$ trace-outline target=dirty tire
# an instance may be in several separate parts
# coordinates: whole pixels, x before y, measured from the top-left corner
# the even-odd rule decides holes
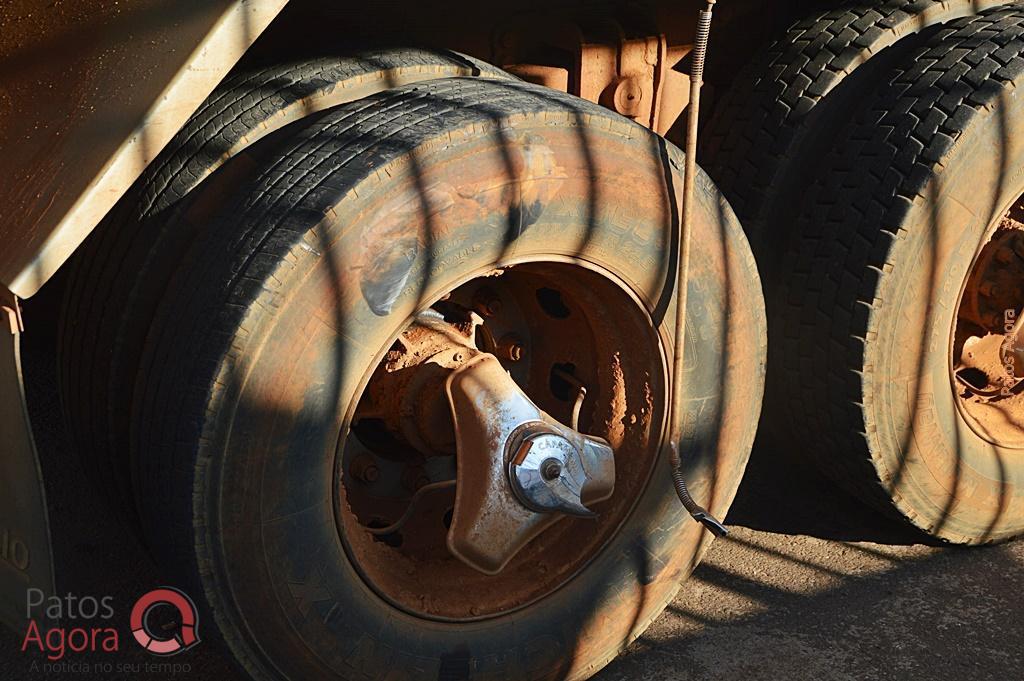
[[[570,255],[606,268],[635,290],[667,337],[675,307],[664,292],[681,169],[681,152],[637,125],[573,97],[519,82],[455,78],[402,87],[335,110],[289,140],[194,247],[161,304],[143,359],[134,429],[137,490],[145,528],[154,550],[199,596],[227,646],[254,678],[375,678],[385,669],[398,678],[584,679],[609,662],[657,616],[701,557],[710,539],[677,504],[665,456],[619,530],[576,576],[550,595],[517,610],[478,621],[454,622],[416,617],[394,607],[370,589],[350,559],[334,513],[337,446],[358,387],[414,311],[456,284],[507,261]],[[707,176],[699,178],[690,297],[688,355],[685,471],[696,495],[721,517],[733,500],[754,436],[764,374],[763,313],[756,271],[738,222]]]
[[[1019,450],[1000,447],[981,439],[958,412],[949,376],[949,341],[961,288],[974,256],[993,226],[1024,190],[1020,169],[1024,169],[1024,104],[1016,94],[1024,81],[1024,8],[992,10],[950,23],[902,61],[865,101],[830,153],[820,180],[810,190],[799,223],[799,242],[785,262],[782,296],[787,302],[780,341],[772,349],[772,365],[784,367],[788,380],[769,389],[770,400],[782,406],[793,441],[815,443],[805,448],[822,469],[864,499],[940,539],[960,543],[984,543],[1008,538],[1024,531],[1024,457]]]
[[[848,122],[850,108],[872,85],[891,59],[898,59],[916,40],[905,40],[916,33],[1000,3],[995,0],[951,0],[891,0],[887,2],[850,2],[813,14],[795,23],[786,34],[750,63],[718,103],[701,142],[701,161],[739,216],[753,248],[767,286],[772,286],[771,273],[789,241],[790,226],[806,186],[812,182],[823,151]]]
[[[494,67],[454,52],[411,49],[368,51],[345,57],[320,57],[298,62],[246,69],[226,79],[201,106],[75,256],[64,302],[60,345],[61,391],[66,415],[79,450],[98,483],[122,499],[131,499],[127,460],[128,419],[139,356],[155,306],[179,260],[218,203],[217,191],[226,193],[247,175],[258,147],[250,146],[292,123],[321,110],[411,82],[454,76],[510,77]],[[218,186],[205,206],[184,200],[201,181]],[[215,175],[229,157],[235,161]]]

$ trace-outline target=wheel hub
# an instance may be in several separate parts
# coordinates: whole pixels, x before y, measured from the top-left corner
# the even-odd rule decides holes
[[[554,514],[595,517],[583,502],[585,493],[592,503],[608,499],[614,491],[614,454],[607,442],[566,427],[537,407],[522,391],[494,355],[477,349],[471,341],[483,320],[475,313],[450,311],[450,318],[433,309],[422,313],[400,340],[401,351],[392,358],[374,390],[391,398],[374,400],[377,409],[361,413],[391,423],[389,428],[423,454],[454,449],[457,455],[457,496],[446,544],[453,555],[474,569],[489,575],[499,573],[524,545],[558,519]],[[443,414],[442,395],[446,395],[450,416]],[[389,412],[387,407],[398,403],[399,409]]]
[[[396,335],[367,376],[352,410],[338,470],[336,515],[344,547],[366,581],[380,596],[411,614],[444,620],[480,619],[520,608],[557,589],[591,561],[624,523],[650,477],[664,423],[665,357],[661,340],[644,306],[615,275],[571,262],[528,262],[485,272],[442,295]],[[501,524],[485,515],[499,508]]]
[[[515,452],[509,465],[509,476],[513,491],[524,507],[540,512],[562,512],[583,517],[592,517],[596,515],[583,504],[584,488],[588,486],[591,494],[599,488],[604,497],[610,496],[614,486],[614,467],[605,463],[613,463],[612,450],[601,440],[583,438],[582,451],[570,439],[577,433],[567,436],[547,430],[551,427],[538,423],[525,425],[526,434],[518,447],[511,450]]]
[[[612,496],[615,477],[613,451],[605,440],[581,434],[559,423],[539,409],[511,379],[495,356],[482,352],[450,376],[447,391],[455,421],[458,457],[458,493],[447,541],[448,549],[464,563],[485,574],[496,574],[535,536],[555,522],[559,513],[584,517],[595,516],[583,503],[584,494],[596,503]]]
[[[1021,314],[1024,303],[1024,223],[1018,221],[1018,210],[1014,209],[1005,217],[979,252],[968,275],[957,313],[952,350],[951,365],[953,384],[961,410],[970,426],[984,439],[1003,446],[1024,447],[1024,337]]]

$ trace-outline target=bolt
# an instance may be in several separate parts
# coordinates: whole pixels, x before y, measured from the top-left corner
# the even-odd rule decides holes
[[[640,81],[634,77],[627,77],[619,80],[615,87],[612,97],[615,110],[622,115],[631,117],[639,114],[639,106],[643,96],[642,86]]]
[[[371,456],[366,454],[360,454],[354,458],[350,465],[349,472],[356,479],[365,483],[371,483],[376,481],[379,477],[379,469]]]
[[[988,297],[993,297],[997,295],[998,289],[993,282],[985,281],[978,287],[982,295]]]
[[[561,461],[553,459],[548,459],[543,462],[541,466],[541,474],[544,479],[548,481],[552,481],[556,479],[560,476],[562,469]]]
[[[401,480],[404,487],[408,490],[414,492],[418,490],[431,482],[424,468],[420,466],[407,466],[403,472]]]
[[[516,362],[520,361],[524,354],[524,348],[521,340],[519,336],[515,334],[507,334],[500,339],[495,350],[495,354],[501,359]]]
[[[482,317],[492,317],[500,314],[503,308],[502,302],[495,292],[487,286],[477,290],[473,297],[473,307]]]

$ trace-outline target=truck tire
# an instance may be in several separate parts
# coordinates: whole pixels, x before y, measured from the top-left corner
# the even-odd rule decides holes
[[[453,52],[410,49],[366,51],[349,57],[323,57],[244,70],[226,79],[184,126],[82,248],[74,260],[63,308],[60,350],[61,389],[66,417],[84,462],[100,486],[122,501],[131,499],[127,460],[128,419],[138,359],[157,301],[180,258],[206,220],[208,208],[183,199],[230,158],[241,156],[243,160],[208,181],[226,185],[241,181],[253,161],[257,143],[287,125],[329,107],[410,82],[454,76],[512,77],[482,62]]]
[[[1017,396],[981,396],[1016,382],[999,367],[979,364],[987,357],[997,362],[1004,323],[1002,307],[1020,315],[1020,257],[1013,252],[1018,236],[1020,197],[1024,190],[1024,104],[1015,96],[1024,81],[1024,10],[1017,5],[954,21],[909,55],[870,94],[829,153],[821,177],[810,190],[798,223],[799,242],[784,264],[782,296],[788,303],[773,358],[789,377],[768,390],[772,400],[783,406],[793,441],[814,442],[806,451],[832,477],[881,509],[944,541],[973,544],[1000,541],[1024,531],[1024,463]]]
[[[640,126],[571,96],[521,82],[455,78],[404,86],[333,110],[289,139],[197,240],[166,292],[149,336],[137,387],[132,454],[142,521],[153,550],[203,602],[201,620],[215,623],[225,644],[253,678],[375,678],[384,668],[395,678],[584,679],[599,671],[658,615],[702,556],[710,537],[680,508],[662,443],[674,301],[665,299],[682,158],[680,151]],[[410,490],[363,498],[353,456],[363,446],[356,419],[381,361],[404,351],[396,339],[418,310],[465,300],[482,285],[504,293],[497,317],[515,311],[557,330],[536,343],[526,337],[524,391],[565,423],[572,405],[558,398],[551,361],[590,384],[580,426],[616,443],[616,494],[599,509],[599,520],[564,518],[536,538],[496,577],[473,572],[444,549],[444,501],[413,512],[414,530],[374,542],[365,525],[393,520],[402,508],[377,513],[359,504],[410,503]],[[754,436],[763,380],[764,324],[756,270],[737,220],[705,174],[698,181],[688,345],[684,470],[695,496],[723,515],[736,491]],[[375,460],[374,485],[391,483],[416,464],[401,447]],[[446,457],[431,457],[416,474],[437,481],[426,469]]]
[[[795,23],[788,32],[745,69],[719,102],[702,140],[701,157],[703,164],[736,211],[749,238],[767,287],[772,287],[772,272],[791,241],[787,237],[805,187],[814,179],[822,150],[847,123],[850,108],[888,65],[915,42],[906,38],[941,24],[1000,3],[993,0],[974,1],[891,0],[887,2],[854,2],[821,11]]]

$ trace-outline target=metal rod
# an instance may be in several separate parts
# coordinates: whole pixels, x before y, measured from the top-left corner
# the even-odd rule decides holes
[[[573,375],[561,369],[556,368],[554,372],[558,377],[575,387],[577,392],[573,408],[571,420],[571,426],[573,430],[579,431],[579,418],[582,406],[586,396],[587,390],[584,384],[577,378]]]
[[[676,280],[677,304],[674,340],[675,338],[671,387],[671,416],[670,459],[675,487],[681,502],[694,519],[701,523],[716,536],[726,535],[729,531],[693,499],[688,490],[680,470],[681,458],[681,427],[683,416],[683,392],[681,387],[685,354],[686,322],[691,235],[694,211],[694,199],[697,170],[696,161],[701,89],[703,84],[704,67],[709,41],[713,10],[716,0],[708,0],[707,7],[699,15],[692,61],[683,189],[683,210],[679,238],[679,255]]]

